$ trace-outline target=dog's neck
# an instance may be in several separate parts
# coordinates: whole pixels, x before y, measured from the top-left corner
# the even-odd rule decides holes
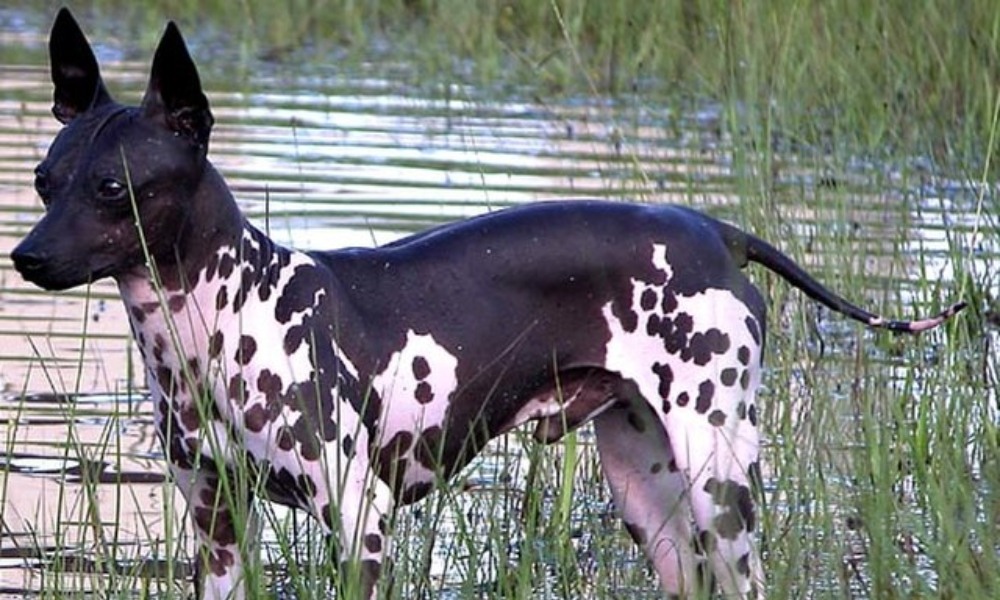
[[[213,359],[212,336],[226,326],[227,321],[238,317],[240,309],[262,297],[259,287],[267,285],[268,270],[277,262],[286,261],[291,252],[277,245],[250,224],[241,214],[223,179],[211,165],[207,163],[205,173],[187,205],[191,215],[173,247],[172,256],[150,257],[150,261],[116,277],[121,296],[127,309],[133,333],[149,368],[152,357],[177,369],[196,357],[204,364]]]

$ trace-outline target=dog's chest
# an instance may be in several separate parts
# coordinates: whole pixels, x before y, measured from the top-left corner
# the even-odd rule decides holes
[[[126,280],[120,285],[154,398],[158,428],[170,460],[184,467],[198,459],[223,457],[227,462],[242,454],[276,474],[281,471],[302,471],[301,465],[319,462],[331,440],[342,438],[347,445],[367,442],[358,412],[352,404],[339,399],[357,394],[357,371],[335,345],[330,327],[323,327],[326,289],[313,283],[315,266],[307,255],[287,252],[261,251],[249,232],[240,251],[223,247],[188,292],[157,290],[145,279]]]

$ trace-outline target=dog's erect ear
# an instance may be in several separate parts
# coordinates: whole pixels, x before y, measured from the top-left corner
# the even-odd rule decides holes
[[[100,74],[96,59],[89,43],[79,26],[68,9],[62,7],[57,16],[51,31],[49,44],[52,81],[55,87],[54,94],[53,114],[61,123],[66,124],[82,113],[97,106],[111,101]]]
[[[141,105],[145,115],[150,118],[161,119],[168,128],[202,146],[206,146],[213,121],[207,99],[202,90],[198,72],[177,26],[171,21],[167,26],[154,55],[149,82]]]

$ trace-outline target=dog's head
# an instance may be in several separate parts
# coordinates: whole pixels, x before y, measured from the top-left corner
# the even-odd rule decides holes
[[[54,22],[49,43],[54,97],[53,114],[64,126],[53,141],[45,159],[35,168],[35,187],[47,212],[11,254],[15,266],[24,278],[48,290],[65,289],[106,277],[119,277],[154,260],[158,265],[175,261],[178,241],[191,226],[190,207],[206,169],[208,141],[213,119],[194,64],[176,25],[169,23],[156,50],[145,95],[139,107],[125,106],[115,102],[107,91],[90,44],[68,10],[62,9]]]

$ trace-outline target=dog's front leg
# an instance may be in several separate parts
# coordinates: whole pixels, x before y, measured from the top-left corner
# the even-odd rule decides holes
[[[231,486],[236,482],[223,482],[215,469],[202,467],[191,469],[172,464],[171,470],[178,488],[187,499],[188,509],[199,543],[196,561],[195,585],[197,598],[204,600],[242,600],[247,598],[247,587],[240,544],[252,545],[257,538],[258,522],[256,512],[250,504],[244,511],[234,511],[233,498],[241,492]]]

